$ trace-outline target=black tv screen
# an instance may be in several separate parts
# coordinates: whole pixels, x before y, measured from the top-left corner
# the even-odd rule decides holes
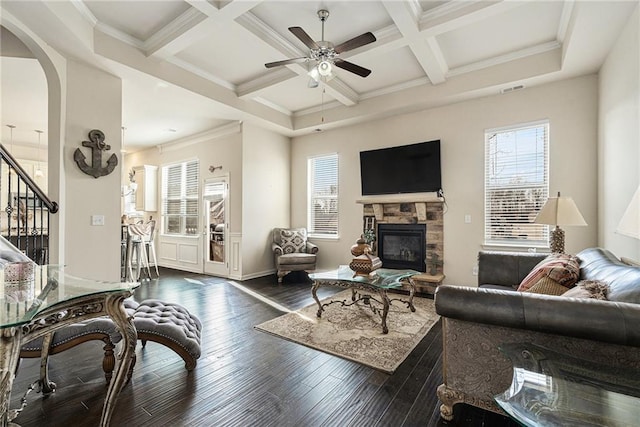
[[[360,164],[362,195],[373,195],[428,192],[438,192],[441,187],[440,140],[432,141],[360,152]]]

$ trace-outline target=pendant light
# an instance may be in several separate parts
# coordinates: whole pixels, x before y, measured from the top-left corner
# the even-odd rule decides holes
[[[41,134],[44,132],[41,130],[35,130],[35,131],[38,135],[38,146],[37,163],[37,167],[34,173],[35,177],[42,177],[45,175],[44,174],[41,168],[41,161],[40,163],[41,155]]]
[[[10,153],[13,157],[14,154],[13,145],[13,130],[17,127],[14,125],[8,124],[7,127],[10,128]],[[13,175],[17,174],[13,168],[14,167],[9,167],[9,173]]]
[[[13,130],[14,130],[16,126],[14,125],[9,124],[5,125],[9,128],[10,128],[10,151],[13,156]]]

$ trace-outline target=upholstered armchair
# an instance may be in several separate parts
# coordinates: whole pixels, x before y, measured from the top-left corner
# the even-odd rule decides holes
[[[275,228],[272,233],[273,237],[272,248],[274,255],[276,269],[277,271],[278,283],[282,283],[282,278],[290,272],[295,271],[304,271],[309,272],[315,270],[316,266],[316,255],[318,251],[318,247],[307,240],[307,230],[304,228],[295,228],[291,229],[281,228]]]

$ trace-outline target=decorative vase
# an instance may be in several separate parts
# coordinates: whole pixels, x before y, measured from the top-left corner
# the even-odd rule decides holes
[[[355,257],[357,257],[364,254],[366,252],[370,252],[371,250],[370,246],[368,245],[363,237],[360,237],[360,238],[356,240],[356,244],[352,245],[351,250],[350,248],[351,254]]]

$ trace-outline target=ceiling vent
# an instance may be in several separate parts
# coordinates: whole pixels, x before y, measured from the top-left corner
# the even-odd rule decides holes
[[[524,85],[517,85],[512,87],[501,89],[501,93],[503,94],[518,90],[524,89]]]

